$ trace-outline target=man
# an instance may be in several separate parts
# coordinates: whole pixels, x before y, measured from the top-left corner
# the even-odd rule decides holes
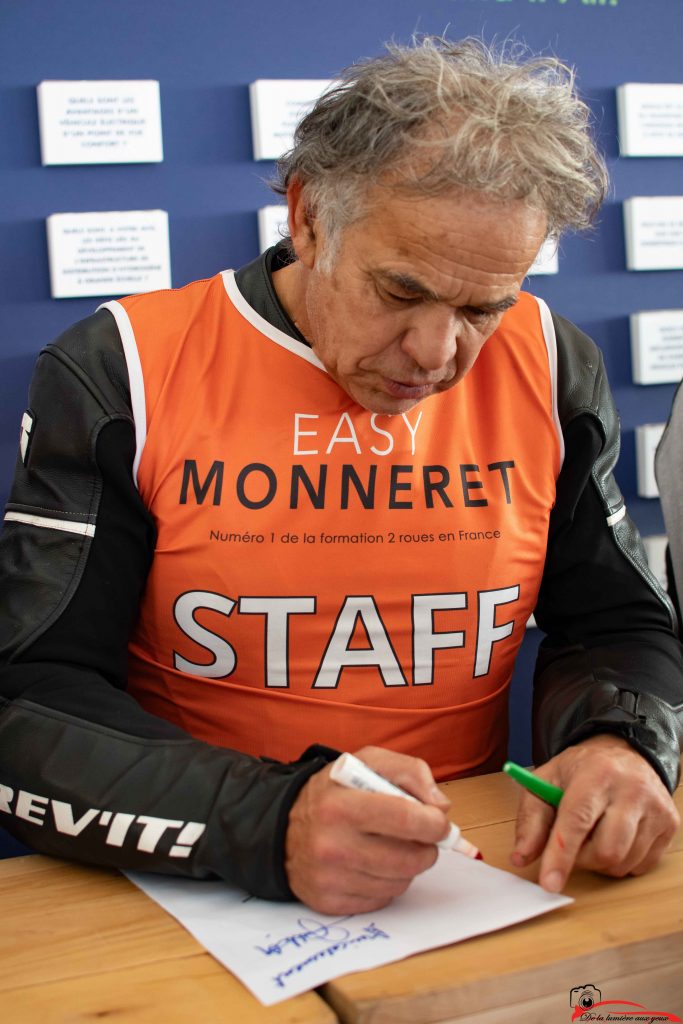
[[[292,239],[241,270],[181,289],[115,301],[63,335],[38,361],[2,546],[4,675],[0,743],[6,825],[40,850],[106,864],[229,879],[266,898],[299,897],[322,912],[345,913],[381,907],[433,863],[448,820],[434,780],[499,769],[505,755],[508,683],[526,620],[533,609],[547,634],[536,678],[535,743],[542,774],[566,790],[557,818],[531,797],[521,799],[514,863],[541,857],[541,883],[556,892],[576,864],[618,874],[643,872],[658,862],[678,823],[670,791],[678,776],[682,663],[670,607],[649,571],[611,472],[618,450],[618,429],[599,354],[587,338],[519,288],[545,236],[588,223],[604,192],[606,178],[566,71],[550,60],[520,64],[491,56],[480,44],[428,41],[352,68],[300,125],[294,148],[280,166]],[[425,806],[342,789],[329,779],[329,761],[343,748],[356,749],[368,763],[418,796]]]

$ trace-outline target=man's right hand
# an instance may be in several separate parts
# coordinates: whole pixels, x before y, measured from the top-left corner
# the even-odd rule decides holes
[[[450,802],[437,788],[430,769],[424,761],[377,747],[366,747],[354,753],[372,768],[419,799],[422,805],[398,797],[346,789],[330,779],[330,766],[311,777],[303,787],[290,812],[285,851],[285,862],[290,886],[296,897],[318,912],[335,915],[365,912],[381,908],[406,890],[413,878],[433,865],[438,855],[436,843],[446,836],[449,825],[446,813]]]

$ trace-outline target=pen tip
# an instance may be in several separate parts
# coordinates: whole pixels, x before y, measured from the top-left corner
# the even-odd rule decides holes
[[[481,852],[479,851],[478,851],[475,858],[476,860],[480,860],[483,861],[483,856]]]

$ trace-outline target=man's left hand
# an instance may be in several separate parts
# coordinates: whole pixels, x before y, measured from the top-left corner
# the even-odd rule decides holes
[[[547,891],[558,892],[562,890],[573,867],[577,866],[617,877],[643,874],[658,863],[680,824],[680,817],[668,791],[653,768],[624,739],[606,734],[591,738],[568,748],[539,768],[537,775],[564,789],[564,795],[557,810],[525,790],[522,794],[518,810],[515,845],[511,860],[518,867],[532,862],[541,854],[539,882]]]

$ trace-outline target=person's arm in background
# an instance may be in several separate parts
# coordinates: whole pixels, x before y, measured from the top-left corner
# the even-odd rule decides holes
[[[550,889],[562,888],[573,863],[617,875],[646,871],[658,861],[680,822],[670,795],[678,781],[683,729],[683,653],[677,637],[674,611],[649,569],[639,535],[628,516],[612,471],[619,453],[619,426],[598,349],[572,325],[555,317],[558,345],[558,408],[567,450],[551,518],[546,566],[535,615],[540,628],[547,634],[540,648],[534,685],[534,757],[541,774],[566,790],[558,814],[527,793],[521,798],[514,862],[524,864],[542,853],[541,880]]]
[[[670,600],[671,600],[679,622],[681,621],[681,607],[671,555],[671,550],[669,545],[667,545],[665,557],[666,570],[667,574],[667,589]]]
[[[132,481],[135,436],[125,361],[113,316],[102,310],[65,333],[41,354],[30,392],[30,411],[0,543],[0,825],[37,851],[106,866],[202,877],[218,876],[267,899],[308,898],[314,907],[344,911],[382,906],[436,859],[435,842],[447,832],[444,804],[427,767],[415,759],[368,749],[362,755],[433,807],[427,808],[385,798],[341,790],[322,771],[337,752],[313,747],[291,766],[198,742],[175,726],[144,711],[126,692],[126,648],[155,546],[155,526]],[[314,773],[321,778],[297,801],[300,791]],[[371,834],[381,820],[383,836]]]
[[[679,385],[673,400],[670,415],[655,455],[655,473],[668,540],[666,555],[667,588],[680,621],[681,613],[680,595],[683,589],[683,386]]]

